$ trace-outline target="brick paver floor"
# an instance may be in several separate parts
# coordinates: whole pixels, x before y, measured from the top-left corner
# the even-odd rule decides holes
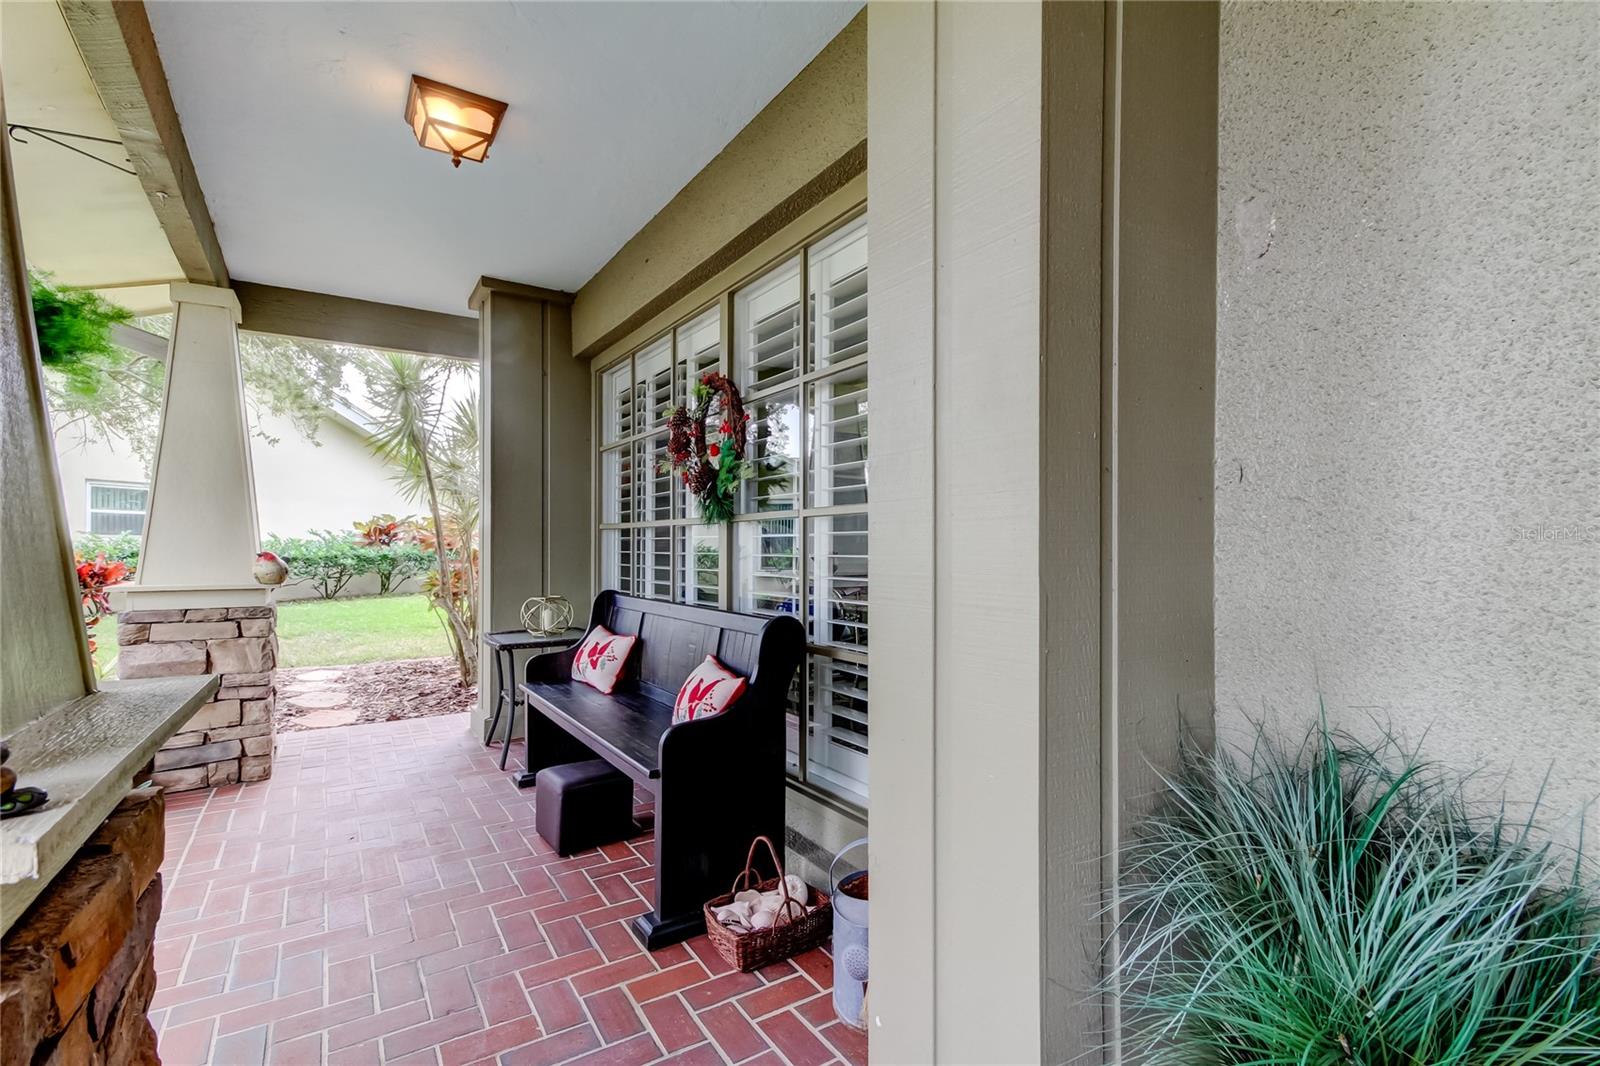
[[[632,1064],[658,1061],[806,1065],[865,1062],[865,1037],[833,1020],[830,958],[821,950],[754,974],[732,973],[703,939],[645,954],[625,925],[648,908],[650,836],[561,860],[533,831],[533,790],[518,791],[497,768],[498,749],[485,749],[468,735],[465,715],[281,734],[271,781],[169,796],[164,910],[157,933],[159,985],[151,1012],[165,1066],[288,1064]]]

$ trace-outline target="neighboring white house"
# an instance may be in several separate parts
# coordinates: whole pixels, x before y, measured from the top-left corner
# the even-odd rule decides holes
[[[261,535],[299,536],[316,529],[349,530],[353,522],[379,513],[407,514],[417,510],[393,481],[394,467],[371,452],[362,411],[337,403],[320,423],[314,441],[306,438],[288,419],[261,412],[259,426],[275,443],[253,433],[251,450]],[[72,533],[140,533],[143,527],[149,482],[149,469],[124,441],[85,440],[72,430],[57,435],[60,474]],[[376,592],[375,579],[364,578],[352,583],[346,594]],[[280,594],[287,599],[312,594],[303,586],[287,586]]]

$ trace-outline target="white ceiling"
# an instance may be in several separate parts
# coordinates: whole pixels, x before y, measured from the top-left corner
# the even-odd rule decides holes
[[[231,3],[154,1],[147,5],[182,125],[232,276],[246,280],[459,313],[480,274],[566,290],[578,289],[823,48],[860,7],[859,1],[777,3]],[[412,72],[506,101],[511,105],[487,162],[452,168],[447,156],[418,148],[401,114]]]

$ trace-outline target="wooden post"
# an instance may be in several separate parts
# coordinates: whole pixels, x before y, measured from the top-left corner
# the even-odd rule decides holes
[[[593,591],[590,586],[591,497],[590,378],[587,364],[571,357],[570,295],[491,278],[481,278],[469,301],[480,316],[480,423],[482,492],[480,632],[520,627],[520,605],[531,596],[561,595],[573,602],[575,618],[586,618]],[[491,711],[493,666],[485,649],[479,648],[480,703],[471,728],[479,737]]]
[[[54,448],[46,411],[41,364],[14,187],[8,138],[0,138],[0,274],[0,488],[6,514],[0,529],[0,734],[10,735],[40,715],[95,690],[94,677],[79,609],[79,594]],[[4,100],[0,96],[0,123],[4,117]]]

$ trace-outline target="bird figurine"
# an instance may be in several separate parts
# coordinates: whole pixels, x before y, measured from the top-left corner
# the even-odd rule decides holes
[[[289,574],[288,568],[276,554],[270,551],[261,551],[256,556],[253,573],[255,580],[260,584],[266,586],[281,585]]]

